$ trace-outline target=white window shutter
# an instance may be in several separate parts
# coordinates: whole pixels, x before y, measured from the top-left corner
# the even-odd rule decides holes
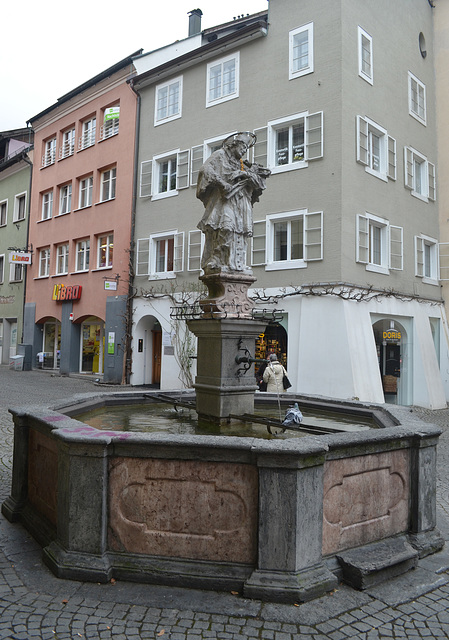
[[[438,248],[439,270],[439,279],[442,281],[449,281],[449,243],[439,243]]]
[[[149,275],[149,262],[150,246],[150,242],[149,238],[137,239],[136,264],[136,275]]]
[[[388,158],[387,173],[387,177],[392,180],[396,180],[397,173],[396,166],[397,168],[396,153],[396,140],[390,136],[386,136],[388,137]]]
[[[204,240],[204,234],[199,230],[193,230],[189,231],[188,240],[188,271],[201,271],[201,261],[202,251]]]
[[[268,127],[264,127],[259,129],[255,129],[254,133],[257,139],[255,144],[253,148],[253,162],[257,163],[266,168],[268,164]]]
[[[430,200],[435,201],[436,199],[436,190],[435,169],[435,165],[429,162],[428,163],[428,176],[429,194],[428,196]]]
[[[390,225],[390,269],[395,270],[403,270],[403,228],[398,226]]]
[[[176,185],[176,190],[187,188],[189,185],[189,170],[190,150],[178,151],[177,158]]]
[[[304,215],[304,260],[306,261],[323,260],[323,212],[312,212]]]
[[[368,123],[362,116],[357,116],[356,120],[357,126],[357,162],[358,162],[366,166],[368,165]]]
[[[414,174],[413,167],[413,154],[412,150],[408,147],[404,147],[404,168],[405,176],[404,174],[405,183],[405,187],[411,190],[413,189]]]
[[[200,145],[192,147],[191,152],[191,171],[190,184],[193,186],[197,184],[198,178],[198,174],[200,169],[203,164],[203,158],[204,150],[203,145]]]
[[[253,227],[253,233],[251,247],[252,254],[252,258],[251,262],[252,266],[262,265],[266,264],[266,220],[254,222]]]
[[[359,214],[357,217],[357,227],[356,231],[357,235],[356,250],[356,261],[364,264],[368,264],[369,260],[369,221],[367,217],[363,215]]]
[[[415,275],[419,277],[424,277],[424,239],[419,236],[415,236]]]
[[[152,195],[152,169],[153,161],[151,160],[149,161],[143,161],[141,164],[140,189],[140,197],[148,197]]]
[[[321,111],[316,113],[310,114],[305,118],[305,139],[306,157],[305,159],[309,161],[321,158],[323,157],[323,112]]]
[[[184,232],[174,234],[174,251],[173,268],[174,272],[179,272],[183,271],[184,265]]]

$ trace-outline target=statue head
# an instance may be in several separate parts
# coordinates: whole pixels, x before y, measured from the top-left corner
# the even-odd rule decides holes
[[[222,146],[225,148],[234,149],[239,149],[239,157],[242,157],[247,151],[250,148],[255,144],[256,140],[256,136],[251,132],[238,132],[227,137],[224,141]]]

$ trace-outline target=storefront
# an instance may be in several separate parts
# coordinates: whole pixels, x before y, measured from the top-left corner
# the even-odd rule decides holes
[[[61,345],[61,323],[55,318],[44,323],[43,332],[43,340],[42,349],[38,354],[38,362],[40,368],[51,369],[58,369],[60,365]]]
[[[400,323],[397,318],[387,317],[375,321],[373,326],[378,362],[385,402],[395,404],[410,404],[409,391],[411,371],[410,355],[411,351],[411,325],[408,332],[406,326],[411,321],[403,317]]]
[[[83,322],[81,326],[80,361],[80,373],[90,373],[103,374],[104,368],[104,350],[105,338],[104,323],[99,318],[92,316]]]

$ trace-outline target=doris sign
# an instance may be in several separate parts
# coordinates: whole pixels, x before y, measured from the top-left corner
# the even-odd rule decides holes
[[[53,289],[52,300],[57,301],[61,301],[76,300],[80,299],[82,291],[82,286],[80,285],[67,286],[62,284],[56,284]]]
[[[401,331],[390,330],[388,331],[384,331],[383,334],[383,340],[390,341],[399,341],[401,338]]]

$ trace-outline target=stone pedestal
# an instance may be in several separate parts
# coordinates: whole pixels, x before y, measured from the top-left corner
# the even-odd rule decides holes
[[[201,300],[199,304],[202,309],[204,318],[245,318],[252,319],[252,310],[254,305],[248,297],[248,289],[257,279],[250,274],[218,272],[204,275],[199,278],[207,286],[209,295],[206,299]]]
[[[248,319],[206,317],[188,322],[189,329],[198,337],[197,360],[197,375],[195,380],[196,406],[199,416],[210,419],[218,423],[227,421],[230,414],[254,413],[254,396],[256,385],[253,369],[242,375],[242,365],[236,364],[236,357],[244,352],[238,350],[244,347],[254,356],[256,338],[263,332],[265,325],[258,321]]]

